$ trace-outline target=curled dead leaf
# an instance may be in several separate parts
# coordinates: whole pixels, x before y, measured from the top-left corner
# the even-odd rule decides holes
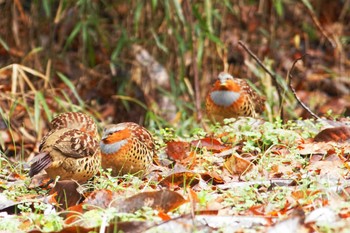
[[[254,165],[251,162],[244,158],[236,154],[233,154],[232,156],[228,158],[224,164],[225,168],[232,174],[238,174],[240,175],[252,169]]]

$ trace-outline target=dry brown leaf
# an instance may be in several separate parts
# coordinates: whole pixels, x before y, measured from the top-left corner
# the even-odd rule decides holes
[[[238,155],[234,154],[232,156],[228,158],[224,164],[225,168],[232,174],[240,174],[240,175],[246,172],[247,172],[253,168],[254,164]]]
[[[344,218],[349,218],[350,216],[350,208],[348,207],[344,207],[340,210],[339,215],[339,217]]]
[[[116,232],[116,229],[118,229],[117,233],[118,232],[131,233],[138,233],[143,232],[149,228],[152,224],[147,222],[142,221],[138,221],[126,222],[115,221],[115,222],[109,224],[109,226],[105,227],[102,232],[107,232],[107,233],[111,232]],[[78,233],[76,232],[83,233],[98,232],[102,230],[100,227],[87,228],[80,226],[68,226],[59,231],[53,232],[54,233]],[[46,232],[48,231],[33,230],[28,233],[39,233]]]
[[[117,197],[117,194],[111,191],[112,190],[103,189],[101,190],[97,190],[93,192],[84,200],[83,204],[88,204],[92,206],[103,208],[107,208],[112,201]]]
[[[186,158],[188,155],[190,149],[190,145],[188,142],[174,141],[170,141],[169,143],[168,141],[166,148],[166,152],[168,156],[176,161],[180,161]]]
[[[325,177],[328,179],[343,179],[343,178],[347,172],[344,168],[343,170],[344,162],[339,159],[340,160],[330,161],[317,161],[310,164],[307,168],[310,171],[316,171],[321,177]]]
[[[159,211],[158,216],[159,217],[164,221],[167,221],[171,219],[171,217],[167,214],[161,211]]]
[[[199,181],[199,174],[194,172],[188,171],[182,171],[180,172],[176,172],[171,174],[159,182],[160,185],[164,187],[181,187],[188,186],[186,185],[192,186],[196,185]]]
[[[181,195],[176,192],[168,190],[160,190],[162,191],[146,192],[140,193],[126,199],[121,202],[113,202],[110,206],[115,207],[121,212],[131,213],[136,211],[144,207],[150,207],[159,211],[166,212],[164,213],[171,211],[175,209],[181,205],[187,202]]]
[[[340,127],[328,128],[321,131],[314,137],[314,141],[317,142],[327,142],[331,141],[338,142],[350,142],[350,127],[342,126]]]
[[[200,173],[202,179],[206,181],[207,182],[214,184],[214,185],[219,184],[223,184],[224,182],[223,178],[220,176],[215,172],[206,172],[204,173]]]
[[[55,186],[49,191],[50,195],[57,194],[55,197],[60,206],[65,209],[67,208],[78,204],[82,198],[82,196],[77,190],[78,186],[80,185],[76,182],[71,180],[64,180],[56,182]]]
[[[205,147],[206,149],[215,153],[218,153],[228,149],[232,147],[223,146],[221,142],[214,138],[207,137],[202,139],[192,141],[191,144],[194,147],[203,148]]]
[[[333,142],[319,142],[315,143],[305,143],[299,144],[297,148],[300,155],[330,155],[339,150],[340,148],[342,151],[342,153],[350,153],[350,144],[346,143],[345,144],[341,144]]]
[[[80,214],[85,213],[83,212],[87,210],[83,208],[83,204],[81,202],[81,204],[73,206],[69,208],[68,207],[68,212],[65,219],[65,224],[71,224],[76,221],[80,219]]]

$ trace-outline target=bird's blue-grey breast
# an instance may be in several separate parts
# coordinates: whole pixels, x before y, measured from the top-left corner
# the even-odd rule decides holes
[[[227,107],[231,105],[236,101],[237,101],[240,96],[240,93],[238,92],[230,91],[220,90],[218,91],[214,91],[210,93],[210,96],[212,100],[215,104],[220,106]]]
[[[113,154],[120,150],[127,142],[127,139],[125,139],[114,143],[108,144],[103,143],[103,141],[100,142],[100,147],[102,152],[106,154]]]

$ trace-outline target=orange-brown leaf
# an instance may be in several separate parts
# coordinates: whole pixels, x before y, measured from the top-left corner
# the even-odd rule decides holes
[[[159,211],[158,216],[159,217],[164,221],[167,221],[171,219],[171,217],[167,214],[161,211]]]
[[[93,192],[84,200],[84,204],[88,204],[94,206],[103,208],[107,208],[111,202],[116,196],[117,195],[110,190],[104,189],[101,190],[98,190]]]
[[[254,165],[249,161],[244,158],[240,157],[242,156],[236,155],[235,154],[233,155],[227,159],[224,165],[228,171],[232,174],[243,174],[244,172],[248,172],[249,170],[253,168]]]
[[[218,153],[223,151],[229,149],[229,147],[222,145],[222,143],[216,139],[214,138],[207,137],[199,140],[195,140],[191,142],[191,145],[195,147],[201,148],[205,147],[206,149],[215,153]]]
[[[182,160],[188,156],[188,153],[190,148],[190,144],[186,142],[176,141],[170,141],[169,143],[168,141],[166,148],[166,152],[168,156],[176,161],[181,160]]]
[[[338,142],[350,142],[350,127],[342,126],[339,127],[329,128],[323,130],[316,135],[314,139],[315,142],[327,142],[331,141]]]
[[[196,173],[188,171],[183,171],[185,172],[176,172],[168,176],[159,182],[160,185],[166,187],[174,187],[174,186],[178,187],[182,187],[186,185],[188,185],[192,186],[198,183],[199,181],[199,175]]]
[[[133,196],[124,200],[120,203],[112,202],[112,206],[116,207],[121,212],[126,212],[131,213],[136,211],[144,207],[150,207],[159,211],[166,212],[173,210],[183,204],[187,202],[181,195],[176,192],[168,190],[160,190],[162,191],[146,192],[141,193]]]

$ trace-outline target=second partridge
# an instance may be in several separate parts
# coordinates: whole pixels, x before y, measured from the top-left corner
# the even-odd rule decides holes
[[[51,121],[52,129],[43,138],[39,147],[39,153],[32,159],[29,174],[30,178],[43,170],[45,170],[50,178],[54,179],[59,175],[61,180],[75,180],[78,182],[82,183],[93,177],[97,172],[99,170],[101,157],[97,137],[97,127],[92,119],[88,116],[82,113],[71,112],[62,114]]]
[[[134,174],[140,176],[144,176],[151,166],[154,158],[155,150],[155,145],[151,135],[144,127],[132,122],[123,122],[125,123],[114,124],[106,126],[103,132],[103,135],[100,143],[101,153],[101,160],[102,168],[106,169],[110,168],[112,171],[112,175],[117,176],[115,175]]]
[[[264,106],[265,98],[257,94],[249,85],[245,80],[234,78],[229,74],[224,72],[221,72],[206,97],[206,110],[209,117],[212,121],[217,122],[222,122],[224,118],[229,118],[241,116],[256,117],[264,110]]]

